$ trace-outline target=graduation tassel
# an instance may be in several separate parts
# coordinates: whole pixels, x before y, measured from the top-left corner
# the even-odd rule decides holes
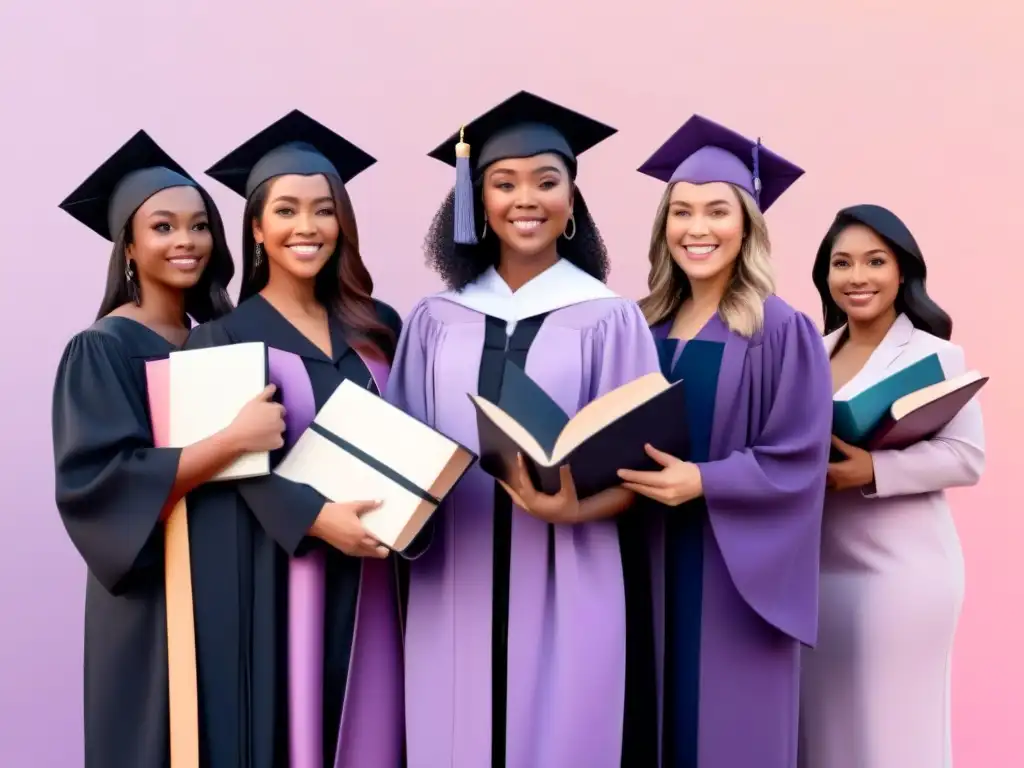
[[[755,201],[760,209],[761,180],[759,170],[759,150],[761,146],[761,139],[759,136],[752,150],[753,160],[753,185],[755,196]]]
[[[474,211],[474,194],[470,162],[470,146],[464,142],[464,126],[460,130],[460,139],[456,146],[456,180],[454,202],[454,222],[455,232],[454,239],[457,244],[468,245],[477,244]]]

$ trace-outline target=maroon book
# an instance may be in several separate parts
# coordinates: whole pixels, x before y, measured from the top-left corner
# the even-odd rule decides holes
[[[868,450],[901,449],[931,437],[943,429],[989,380],[976,371],[969,371],[959,376],[948,379],[906,395],[895,401],[882,421],[874,431],[867,446]]]

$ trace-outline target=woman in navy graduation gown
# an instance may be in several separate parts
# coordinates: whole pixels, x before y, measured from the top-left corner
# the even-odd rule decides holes
[[[284,425],[280,406],[269,400],[269,391],[246,407],[222,433],[182,449],[155,448],[148,410],[145,360],[163,358],[185,340],[190,318],[206,322],[228,313],[231,307],[225,288],[234,271],[217,208],[206,192],[140,130],[60,205],[65,211],[113,243],[106,290],[94,325],[72,337],[61,357],[54,386],[52,419],[57,507],[70,537],[87,564],[84,701],[85,768],[163,768],[169,764],[168,681],[162,523],[177,500],[246,451],[267,450],[282,444]]]
[[[653,714],[635,703],[650,700],[633,687],[650,676],[632,672],[652,657],[627,635],[630,575],[623,572],[624,540],[616,517],[632,503],[632,494],[615,487],[580,500],[567,473],[558,495],[539,494],[526,482],[509,489],[477,467],[469,471],[415,543],[422,554],[411,563],[406,648],[406,694],[410,768],[571,768],[643,768],[649,764]],[[568,415],[601,395],[659,367],[655,346],[638,306],[606,287],[607,253],[576,184],[577,156],[615,132],[612,128],[526,92],[519,92],[466,126],[463,143],[454,135],[431,155],[456,166],[457,186],[438,212],[427,238],[428,256],[449,290],[422,300],[412,312],[400,342],[388,397],[401,408],[470,447],[478,445],[476,415],[467,392],[498,402],[506,363],[522,367]]]
[[[306,768],[369,766],[391,768],[400,764],[402,735],[400,634],[395,559],[366,533],[358,517],[374,503],[330,504],[312,488],[272,475],[200,488],[189,496],[190,524],[201,528],[192,552],[196,584],[196,625],[221,623],[219,632],[197,633],[198,683],[207,706],[201,717],[210,765]],[[378,392],[383,389],[401,322],[392,308],[371,298],[372,281],[360,257],[354,211],[344,184],[376,161],[302,112],[292,111],[222,159],[207,172],[247,200],[243,221],[243,275],[239,305],[232,314],[194,330],[186,348],[260,341],[271,347],[270,374],[278,380],[287,426],[287,445],[291,445],[342,381],[347,379]],[[226,561],[238,575],[230,580],[216,578]],[[225,601],[238,609],[224,615]]]
[[[800,645],[814,643],[817,624],[818,552],[831,422],[829,367],[819,333],[812,321],[775,296],[767,228],[763,213],[803,172],[759,144],[695,115],[639,169],[667,183],[651,234],[649,296],[640,303],[661,345],[663,369],[672,380],[684,380],[688,408],[676,416],[691,438],[690,456],[674,457],[649,448],[663,469],[647,472],[620,471],[627,487],[657,502],[648,512],[654,532],[654,601],[663,741],[662,765],[673,768],[796,768]]]

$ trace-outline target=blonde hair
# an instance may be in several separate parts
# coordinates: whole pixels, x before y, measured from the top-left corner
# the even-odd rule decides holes
[[[745,233],[739,254],[733,266],[733,274],[719,305],[718,314],[730,330],[748,338],[763,327],[764,301],[775,292],[774,273],[770,259],[771,247],[766,222],[755,201],[746,191],[730,184],[740,201],[744,216]],[[673,185],[668,185],[660,202],[652,229],[649,253],[650,269],[648,279],[649,295],[640,301],[639,305],[648,323],[653,326],[671,318],[691,293],[690,284],[683,271],[673,260],[666,238],[666,228]]]

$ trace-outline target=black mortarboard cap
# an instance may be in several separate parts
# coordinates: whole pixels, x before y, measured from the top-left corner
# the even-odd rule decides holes
[[[289,174],[309,175],[316,174],[329,174],[346,183],[375,163],[376,159],[322,124],[298,110],[293,110],[242,144],[210,168],[206,173],[247,199],[259,185],[274,177]]]
[[[575,177],[579,155],[616,133],[616,129],[526,91],[521,91],[458,130],[431,152],[429,156],[456,167],[455,208],[455,241],[462,244],[476,244],[473,210],[474,195],[472,180],[491,164],[502,159],[528,157],[549,152],[557,153],[564,158],[571,174]],[[472,165],[470,161],[470,148],[473,144],[480,148]]]
[[[149,197],[167,188],[182,186],[199,187],[198,183],[141,129],[115,152],[74,191],[60,203],[60,208],[103,237],[113,242],[137,210]]]

